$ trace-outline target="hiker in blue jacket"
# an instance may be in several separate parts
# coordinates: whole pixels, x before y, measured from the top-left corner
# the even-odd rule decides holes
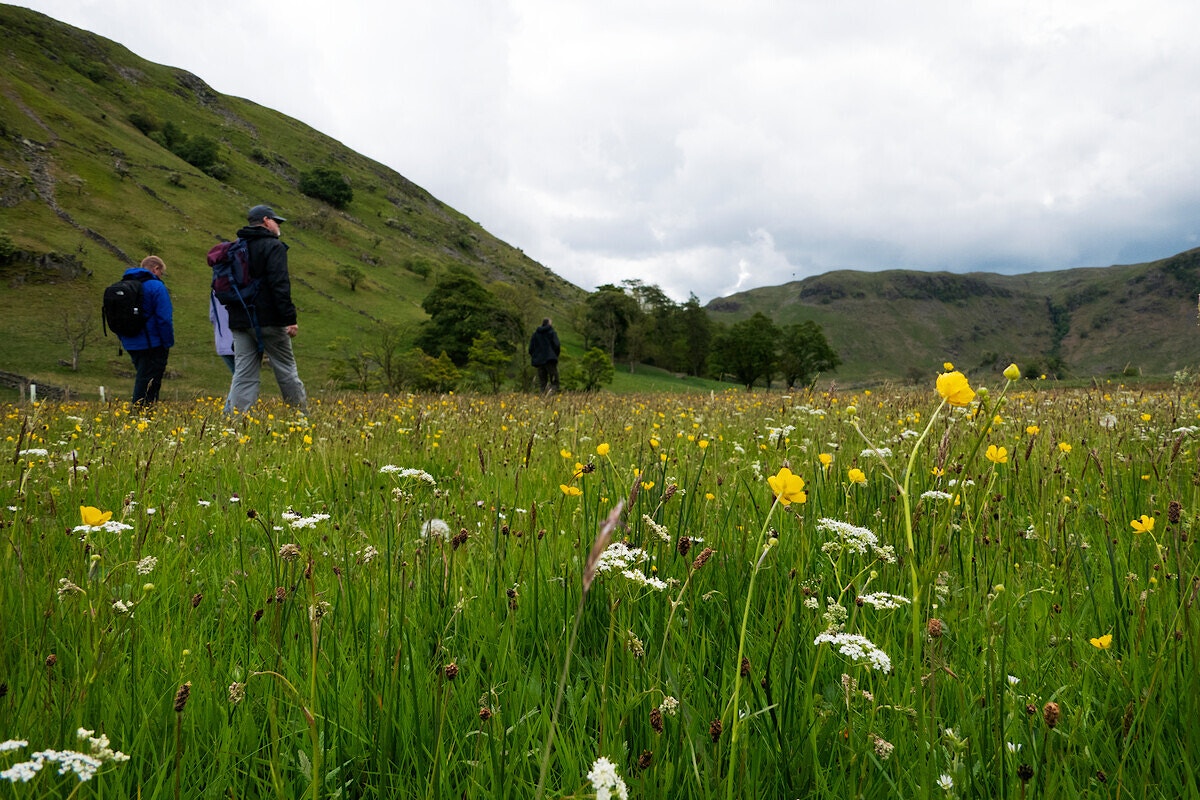
[[[120,336],[121,346],[129,354],[136,372],[132,398],[133,404],[145,407],[157,402],[168,360],[169,350],[174,344],[173,311],[170,295],[162,279],[166,269],[164,261],[154,254],[143,259],[139,267],[129,268],[122,278],[142,281],[143,303],[147,321],[141,332],[131,336]]]

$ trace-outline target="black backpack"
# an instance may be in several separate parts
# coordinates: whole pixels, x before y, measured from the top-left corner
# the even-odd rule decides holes
[[[129,337],[135,336],[143,331],[146,325],[148,314],[144,304],[144,281],[159,279],[151,275],[145,275],[129,278],[124,278],[108,286],[104,291],[102,302],[102,325],[106,336],[109,329],[119,336]]]

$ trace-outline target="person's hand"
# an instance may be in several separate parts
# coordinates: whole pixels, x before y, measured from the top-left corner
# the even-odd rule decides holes
[[[294,324],[285,328],[285,331],[289,337],[293,337],[297,336],[298,332],[298,325]]]

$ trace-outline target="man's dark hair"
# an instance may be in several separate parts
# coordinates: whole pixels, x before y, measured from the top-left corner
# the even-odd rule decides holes
[[[542,326],[546,326],[551,324],[551,320],[548,317],[543,319]]]

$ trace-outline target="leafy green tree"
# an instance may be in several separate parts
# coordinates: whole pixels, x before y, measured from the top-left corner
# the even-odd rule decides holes
[[[326,167],[317,167],[301,175],[299,186],[300,191],[304,194],[327,203],[335,208],[342,209],[349,205],[353,198],[353,190],[347,178],[332,168]]]
[[[731,375],[748,390],[761,378],[769,389],[776,364],[777,346],[781,333],[778,327],[760,311],[750,318],[734,324],[717,336],[713,349],[713,358],[717,372]]]
[[[462,374],[444,350],[438,358],[424,357],[422,365],[423,372],[420,389],[442,393],[452,391],[456,388]]]
[[[695,294],[691,294],[688,300],[679,310],[676,316],[677,325],[683,330],[682,347],[678,350],[682,360],[682,371],[694,376],[700,376],[705,374],[714,337],[714,325]]]
[[[337,273],[340,277],[345,278],[351,291],[356,291],[356,287],[365,277],[365,272],[356,265],[346,264],[338,266]]]
[[[468,367],[481,374],[490,386],[493,393],[498,392],[505,377],[506,369],[511,360],[510,354],[498,347],[495,335],[490,331],[484,331],[473,341],[469,351]]]
[[[778,365],[784,381],[789,389],[797,384],[804,385],[811,383],[819,373],[835,369],[842,361],[827,341],[822,328],[815,321],[809,320],[804,322],[790,325],[783,329],[778,354]]]
[[[596,391],[603,385],[611,383],[616,373],[611,358],[601,348],[593,348],[586,352],[581,360],[579,368],[581,387],[584,391]]]
[[[629,327],[635,320],[640,312],[637,301],[620,288],[611,284],[601,286],[586,299],[587,309],[586,323],[588,340],[597,342],[614,358],[626,355],[626,338]]]
[[[492,317],[493,297],[469,268],[457,265],[450,268],[437,282],[421,304],[430,317],[422,326],[416,343],[428,354],[446,352],[456,365],[466,365],[471,344],[484,330],[489,330]]]
[[[512,332],[520,330],[520,323],[514,323],[512,310],[501,305],[491,291],[481,283],[470,268],[457,264],[447,270],[423,301],[422,307],[431,317],[423,324],[416,343],[429,354],[446,351],[457,366],[465,366],[469,359],[469,350],[473,341],[484,331],[491,331],[495,336],[499,347],[511,353],[517,345],[510,340]]]

